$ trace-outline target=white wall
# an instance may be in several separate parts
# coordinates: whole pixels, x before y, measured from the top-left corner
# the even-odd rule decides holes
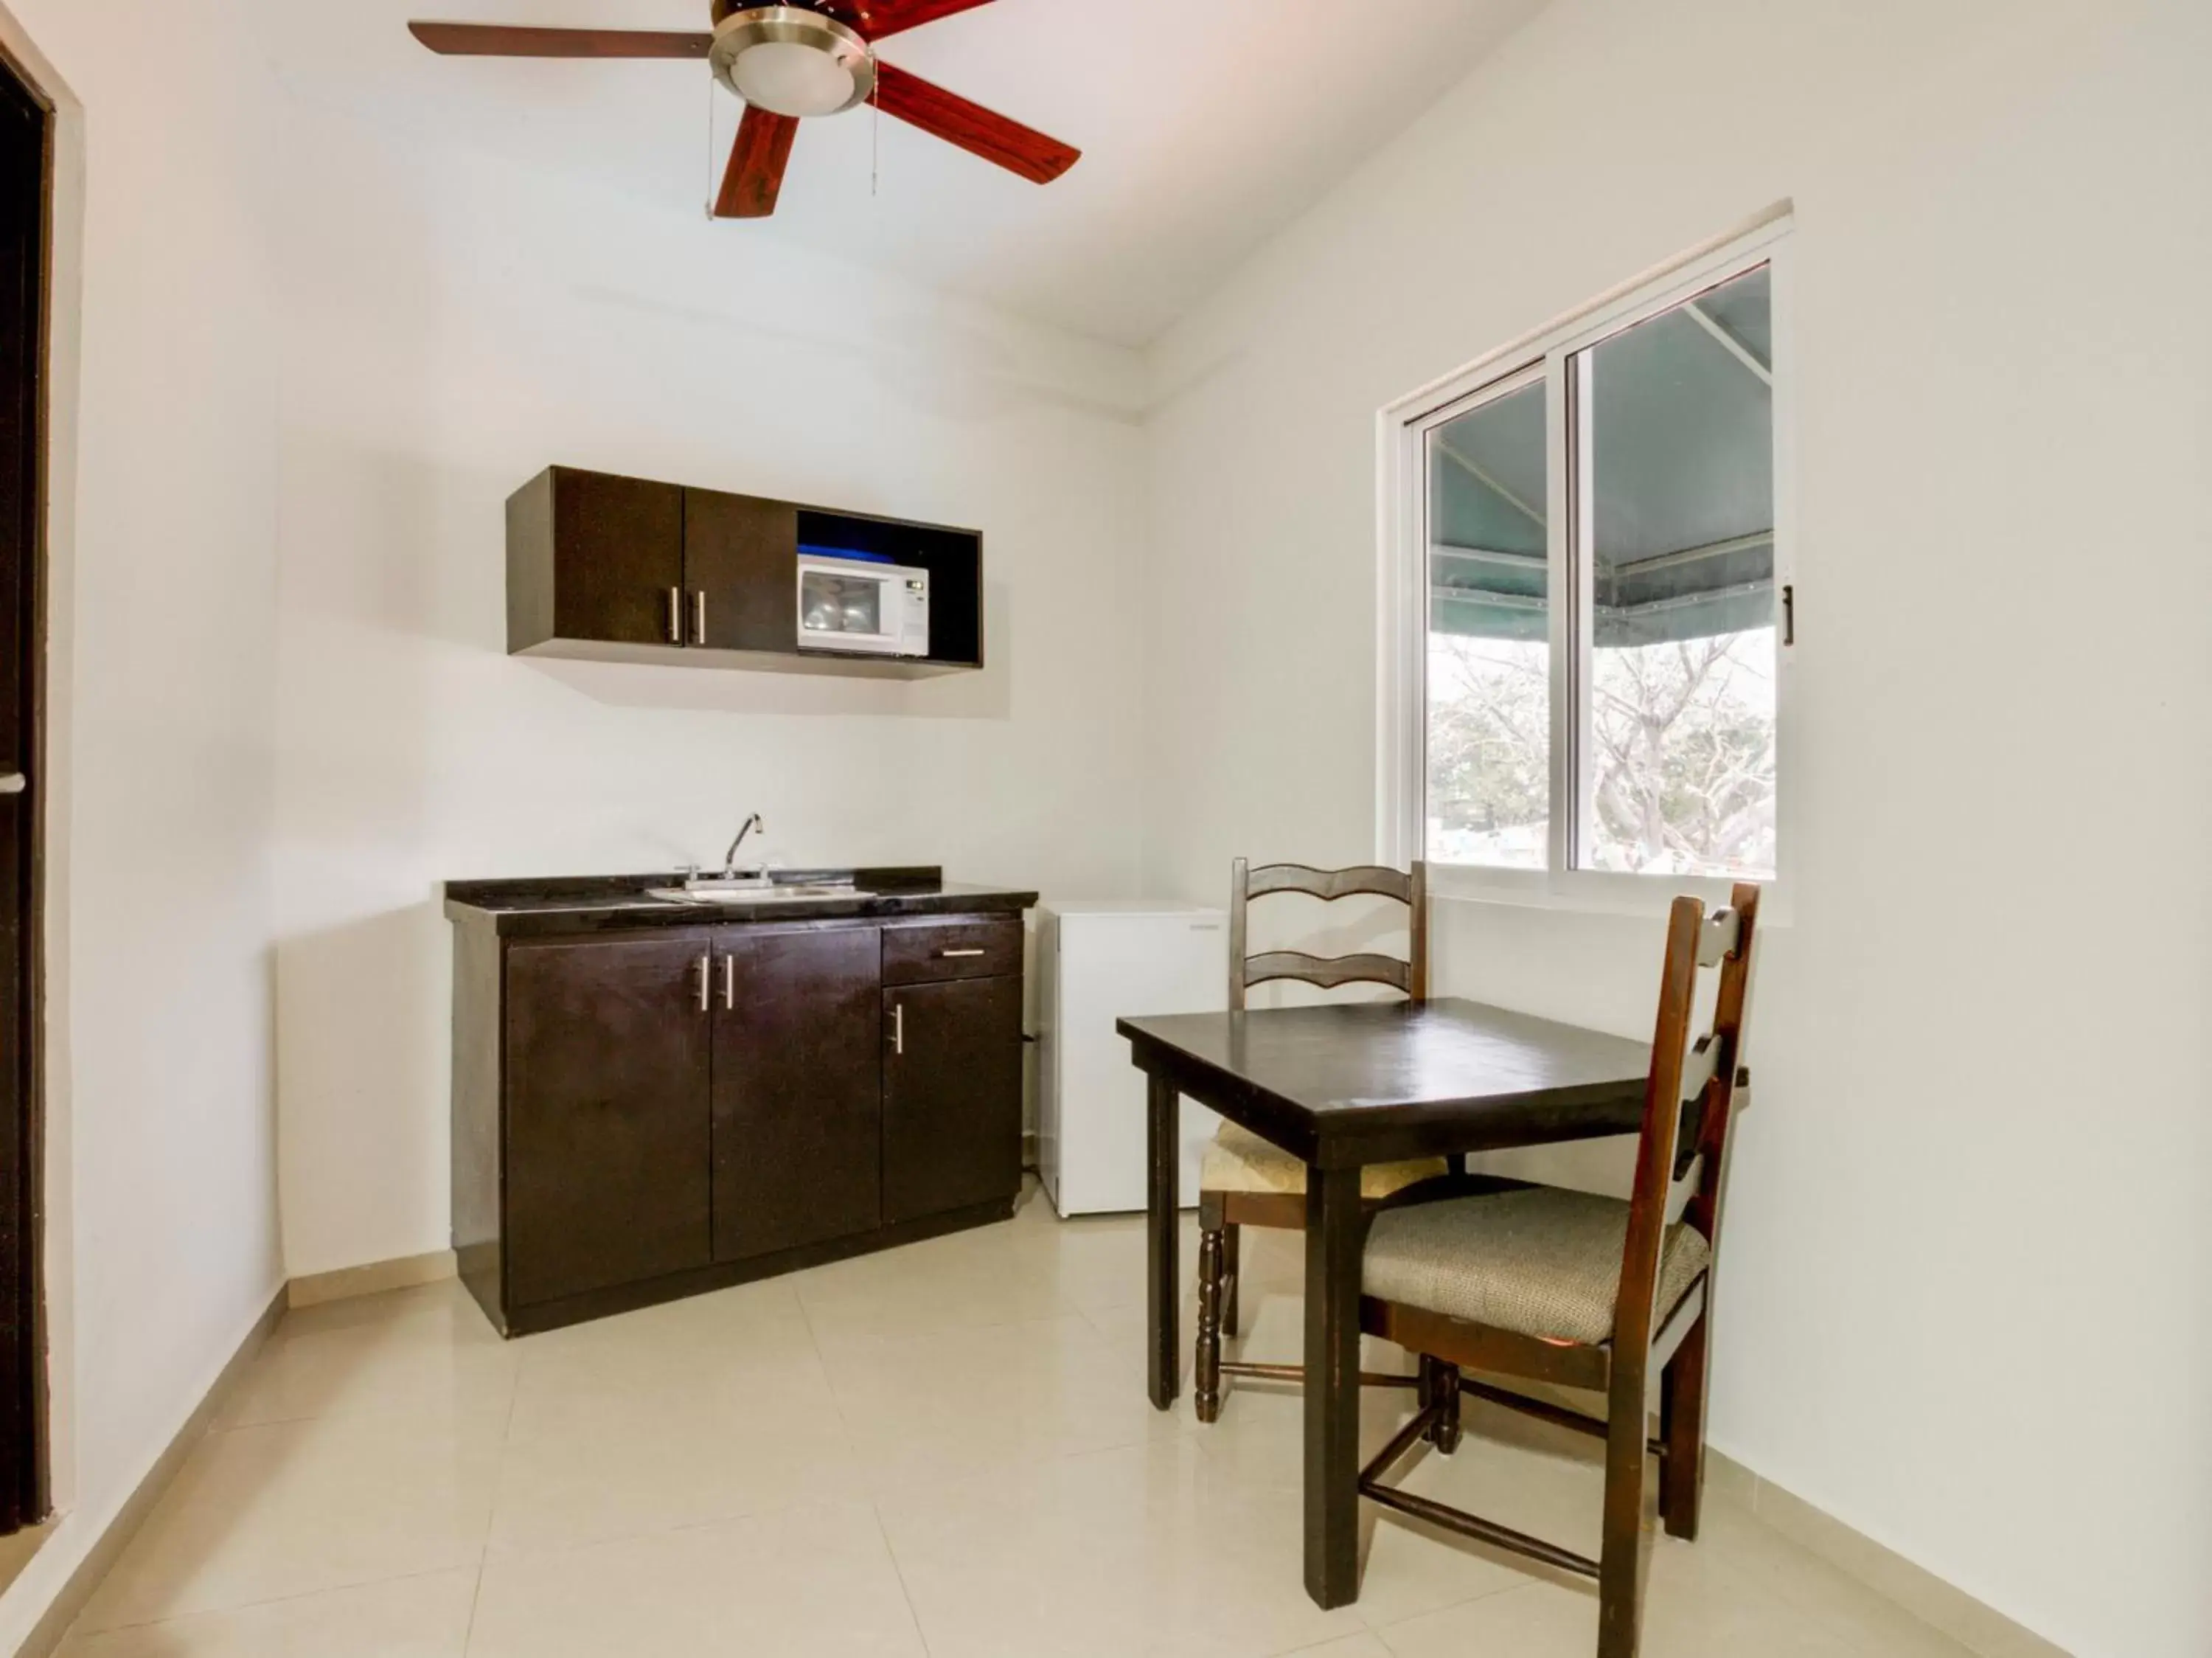
[[[887,277],[782,251],[743,225],[714,225],[447,146],[425,149],[314,102],[307,76],[283,118],[282,273],[284,360],[280,679],[279,1061],[285,1263],[295,1276],[447,1247],[450,936],[434,894],[446,878],[665,869],[717,858],[747,810],[766,814],[769,850],[795,863],[933,862],[955,875],[1106,896],[1131,890],[1139,856],[1134,544],[1142,509],[1136,357],[1008,322]],[[504,655],[504,497],[553,461],[982,527],[990,612],[985,673],[903,685],[674,667],[544,662]]]
[[[269,332],[264,168],[268,104],[243,4],[212,0],[151,52],[138,49],[146,9],[111,0],[10,0],[0,32],[71,93],[62,159],[49,695],[55,751],[47,771],[50,1173],[47,1227],[58,1530],[0,1602],[0,1649],[10,1650],[266,1308],[279,1282],[271,1099],[269,869],[273,773],[269,693],[274,667],[275,348]]]
[[[1743,1124],[1726,1267],[1713,1436],[1722,1449],[2087,1658],[2199,1658],[2212,1644],[2202,1563],[2212,1553],[2212,1204],[2207,1204],[2208,792],[2212,545],[2203,509],[2212,361],[2202,275],[2212,259],[2210,10],[2198,3],[1798,6],[1751,0],[1556,0],[1499,54],[1261,254],[1153,350],[1147,875],[1152,885],[1212,895],[1237,852],[1348,860],[1375,846],[1375,411],[1385,403],[1785,197],[1797,207],[1801,640],[1796,667],[1794,924],[1769,936],[1758,1004],[1756,1108]],[[1635,1032],[1648,1028],[1656,924],[1608,917],[1448,903],[1440,945],[1445,988]]]

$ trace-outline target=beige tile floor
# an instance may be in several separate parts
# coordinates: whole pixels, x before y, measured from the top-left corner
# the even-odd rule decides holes
[[[1142,1227],[1132,1218],[1060,1223],[1036,1199],[1011,1223],[511,1344],[500,1341],[457,1285],[436,1285],[292,1313],[64,1647],[71,1658],[574,1658],[588,1655],[1119,1655],[1547,1658],[1592,1651],[1596,1613],[1589,1588],[1370,1512],[1361,1600],[1325,1613],[1302,1590],[1299,1541],[1299,1405],[1294,1393],[1248,1387],[1212,1428],[1149,1409],[1142,1390]],[[1700,1542],[1655,1541],[1645,1650],[1657,1658],[1960,1658],[1963,1649],[1785,1539],[1716,1491]],[[1422,1463],[1413,1484],[1594,1553],[1601,1483],[1591,1442],[1482,1411],[1459,1454]],[[1289,1356],[1297,1349],[1297,1240],[1256,1234],[1247,1240],[1249,1350]],[[1370,1440],[1388,1436],[1409,1395],[1376,1392],[1366,1401]]]

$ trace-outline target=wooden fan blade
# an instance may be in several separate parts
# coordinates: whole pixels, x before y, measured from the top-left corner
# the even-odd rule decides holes
[[[410,31],[422,45],[440,54],[551,58],[707,58],[714,38],[710,34],[580,29],[416,21],[409,23]]]
[[[831,0],[823,7],[872,41],[988,3],[991,0]]]
[[[1056,180],[1079,159],[1080,151],[886,63],[878,62],[875,101],[882,111],[1041,185]]]
[[[769,216],[774,212],[799,122],[796,118],[780,115],[756,107],[748,107],[739,126],[714,211],[718,218],[755,218]]]

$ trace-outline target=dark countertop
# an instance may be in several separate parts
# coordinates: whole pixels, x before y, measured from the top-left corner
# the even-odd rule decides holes
[[[938,867],[777,871],[778,884],[852,881],[866,896],[749,903],[678,902],[649,898],[647,889],[684,885],[682,872],[603,876],[465,881],[445,883],[445,913],[452,922],[489,926],[501,936],[541,936],[658,927],[743,924],[807,920],[925,917],[934,915],[1018,914],[1038,903],[1038,893],[945,880]]]

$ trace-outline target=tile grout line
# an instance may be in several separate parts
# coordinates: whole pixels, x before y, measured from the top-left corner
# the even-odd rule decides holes
[[[1370,1625],[1366,1632],[1394,1655],[1402,1649],[1389,1637],[1389,1631],[1404,1629],[1408,1625],[1480,1602],[1512,1595],[1528,1594],[1546,1586],[1549,1580],[1533,1579],[1527,1582],[1506,1584],[1498,1588],[1452,1602],[1446,1606],[1408,1616],[1381,1626]]]
[[[110,1624],[97,1630],[72,1631],[72,1638],[101,1638],[129,1631],[157,1629],[191,1618],[227,1616],[323,1596],[447,1576],[466,1569],[454,1565],[355,1580],[223,1605],[187,1609],[159,1618],[137,1619]]]
[[[927,1658],[934,1652],[921,1622],[919,1611],[881,1513],[879,1502],[872,1498],[869,1506],[908,1610],[910,1620]]]
[[[485,1568],[485,1557],[481,1551],[472,1591],[471,1605],[459,1658],[466,1658],[473,1641],[474,1632],[481,1602]]]
[[[553,1556],[642,1539],[702,1531],[764,1518],[833,1500],[873,1505],[873,1494],[858,1490],[834,1499],[802,1492],[762,1506],[746,1505],[730,1511],[689,1519],[672,1524],[654,1524],[550,1543],[513,1544],[506,1551],[529,1557]],[[849,1424],[828,1378],[828,1363],[820,1350],[801,1298],[794,1292],[793,1300],[806,1326],[816,1363],[820,1367],[842,1429],[849,1433]],[[510,1400],[508,1425],[510,1430],[516,1402]],[[482,1554],[489,1561],[489,1541]],[[519,1381],[514,1399],[520,1399]]]
[[[1388,1648],[1390,1644],[1384,1631],[1422,1618],[1459,1610],[1482,1601],[1542,1586],[1553,1581],[1538,1576],[1522,1581],[1503,1582],[1468,1595],[1454,1599],[1426,1611],[1380,1624],[1368,1622],[1363,1614],[1362,1620],[1366,1632]],[[1553,1587],[1567,1587],[1562,1583]]]
[[[812,1321],[803,1290],[796,1282],[791,1287],[793,1304],[797,1307],[817,1365],[821,1370],[824,1387],[845,1439],[847,1451],[858,1460],[852,1421],[848,1415],[819,1338]]]
[[[480,1545],[469,1616],[465,1630],[459,1658],[466,1658],[473,1640],[488,1564],[491,1532],[497,1517],[499,1496],[505,1476],[513,1423],[521,1389],[522,1378],[530,1355],[520,1352],[500,1440],[500,1457],[492,1484],[491,1509],[487,1516],[484,1539]]]
[[[933,1651],[882,1515],[879,1498],[872,1491],[867,1497],[868,1506],[908,1612],[909,1619],[926,1658]],[[833,1378],[799,1284],[792,1285],[793,1302],[798,1308],[817,1362],[822,1368],[825,1387],[847,1440],[848,1451],[854,1451],[852,1424]]]

